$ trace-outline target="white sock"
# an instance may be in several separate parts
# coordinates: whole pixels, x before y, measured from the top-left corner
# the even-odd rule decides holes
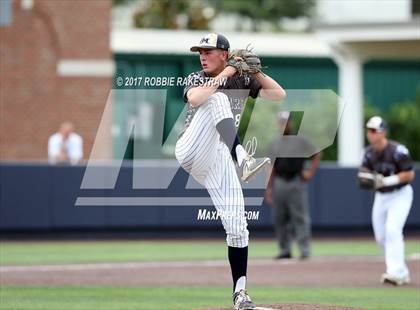
[[[244,148],[243,149],[242,145],[238,144],[235,149],[236,154],[238,162],[238,164],[240,167],[243,161],[247,156],[248,155]]]
[[[245,290],[246,286],[246,278],[247,277],[243,276],[239,278],[236,283],[235,288],[235,293],[240,291],[241,290]]]

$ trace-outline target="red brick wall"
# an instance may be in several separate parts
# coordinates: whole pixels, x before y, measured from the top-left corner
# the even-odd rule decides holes
[[[20,5],[20,1],[14,0],[13,5],[12,25],[0,28],[0,160],[47,160],[47,142],[50,135],[57,131],[60,123],[68,120],[75,124],[76,130],[84,139],[84,157],[88,158],[112,83],[111,77],[61,77],[57,75],[57,65],[60,60],[65,59],[79,60],[94,59],[106,60],[112,58],[110,47],[110,27],[111,1],[34,0],[34,7],[30,10],[23,10]]]

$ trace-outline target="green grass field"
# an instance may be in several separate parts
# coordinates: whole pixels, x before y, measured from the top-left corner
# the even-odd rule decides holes
[[[80,287],[3,287],[0,292],[1,309],[20,310],[26,309],[37,310],[85,310],[90,309],[95,310],[99,309],[104,310],[189,310],[210,307],[231,307],[231,302],[229,296],[230,287],[155,287],[151,288],[143,287],[101,287],[84,286]],[[268,304],[275,303],[300,303],[336,305],[376,310],[387,309],[391,310],[419,309],[420,301],[419,291],[415,289],[371,288],[313,288],[291,287],[262,287],[254,286],[251,290],[253,298],[256,302],[261,301]]]
[[[218,241],[119,241],[71,242],[67,241],[57,242],[0,242],[0,264],[4,265],[19,264],[23,265],[32,264],[86,263],[91,262],[128,262],[151,261],[184,261],[207,260],[226,259],[226,247],[223,240]],[[381,256],[381,251],[373,240],[365,240],[347,241],[313,241],[313,256],[323,257],[328,256]],[[250,258],[271,258],[277,254],[277,245],[271,241],[257,241],[250,244],[249,252]],[[406,254],[420,253],[420,240],[407,240],[406,245]]]
[[[231,301],[229,297],[230,287],[213,286],[209,287],[174,286],[160,287],[65,286],[44,287],[28,286],[2,286],[0,290],[0,309],[31,310],[68,310],[78,309],[89,310],[106,309],[184,310],[211,307],[231,307]],[[100,241],[76,242],[72,241],[54,242],[0,242],[0,265],[22,265],[101,262],[173,261],[226,259],[226,248],[224,242],[220,241]],[[420,309],[420,291],[415,288],[356,288],[274,287],[250,286],[250,292],[254,300],[260,303],[294,303],[327,304],[379,310],[392,309]],[[381,252],[373,240],[364,240],[324,241],[313,241],[313,253],[314,257],[343,256],[380,256]],[[277,252],[276,244],[270,241],[255,241],[250,245],[250,258],[272,258]],[[407,240],[406,245],[406,255],[420,253],[420,240]]]

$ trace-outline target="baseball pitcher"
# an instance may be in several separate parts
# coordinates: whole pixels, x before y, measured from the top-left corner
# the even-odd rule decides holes
[[[248,231],[244,211],[244,201],[240,179],[245,182],[249,181],[257,172],[270,163],[270,158],[255,159],[256,138],[249,141],[248,146],[243,147],[237,134],[237,128],[241,111],[246,98],[236,98],[226,94],[229,89],[235,90],[242,89],[249,90],[249,96],[255,98],[259,95],[267,100],[280,101],[286,94],[282,87],[269,76],[261,72],[261,63],[259,57],[248,49],[238,50],[230,52],[230,45],[226,37],[220,34],[210,33],[201,39],[198,45],[191,47],[191,52],[198,52],[202,70],[189,74],[187,85],[184,90],[184,100],[188,105],[187,114],[184,129],[176,144],[175,155],[181,166],[206,188],[218,213],[234,215],[222,218],[222,223],[227,235],[228,256],[233,280],[233,299],[234,309],[256,309],[254,305],[246,291],[246,280],[248,253]],[[237,166],[239,170],[239,178],[236,170]]]

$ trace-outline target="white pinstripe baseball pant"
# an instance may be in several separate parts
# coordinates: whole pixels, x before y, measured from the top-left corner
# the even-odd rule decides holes
[[[244,200],[241,185],[235,169],[235,165],[233,161],[229,150],[225,143],[220,140],[220,136],[215,126],[222,120],[228,118],[233,118],[229,100],[225,94],[217,92],[209,97],[207,101],[200,106],[187,129],[177,142],[175,152],[176,157],[182,167],[188,172],[201,184],[206,187],[214,205],[219,214],[228,215],[232,216],[221,217],[222,223],[227,235],[226,239],[228,246],[241,248],[248,246],[248,233],[247,224],[244,212]]]

